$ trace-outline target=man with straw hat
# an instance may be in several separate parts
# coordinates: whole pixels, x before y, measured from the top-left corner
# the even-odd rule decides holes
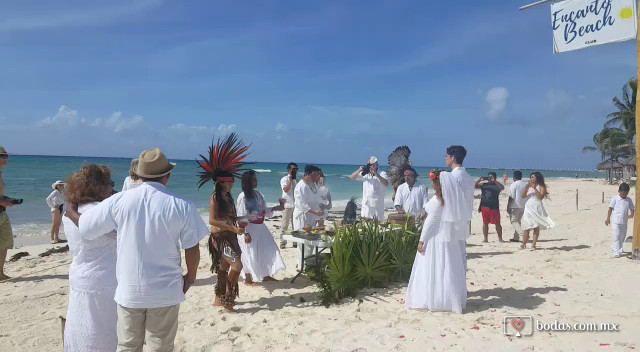
[[[5,196],[5,184],[2,175],[2,171],[0,170],[0,281],[11,278],[4,274],[4,266],[7,253],[7,250],[13,248],[13,237],[11,225],[5,208],[9,208],[18,203],[14,200]],[[0,146],[0,169],[1,169],[7,165],[9,154],[3,146]]]
[[[77,212],[77,205],[70,203],[66,215],[78,225],[80,234],[84,239],[90,240],[117,229],[117,286],[114,299],[118,305],[117,316],[118,351],[141,351],[144,341],[150,351],[173,351],[175,335],[177,331],[179,306],[185,299],[185,293],[194,282],[199,261],[199,242],[210,232],[193,204],[168,192],[166,186],[176,164],[169,162],[159,148],[143,151],[134,172],[144,181],[139,187],[113,195],[82,215]],[[181,246],[185,251],[187,273],[183,277],[181,263]]]

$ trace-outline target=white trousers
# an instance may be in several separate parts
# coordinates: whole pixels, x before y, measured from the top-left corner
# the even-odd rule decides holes
[[[614,255],[623,255],[623,243],[626,237],[627,231],[627,223],[621,224],[615,224],[611,223],[612,231],[612,249]]]
[[[281,226],[281,231],[283,232],[288,230],[290,225],[293,230],[293,214],[294,208],[285,208],[283,212]],[[286,244],[286,240],[281,240],[280,243]]]

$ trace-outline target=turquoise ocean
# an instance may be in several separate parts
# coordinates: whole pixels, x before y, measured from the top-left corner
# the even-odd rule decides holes
[[[7,165],[1,170],[7,187],[5,192],[7,196],[24,199],[24,204],[8,209],[8,214],[12,223],[14,234],[18,236],[28,236],[43,235],[48,233],[51,221],[50,211],[45,200],[52,190],[51,184],[58,180],[65,180],[70,173],[80,168],[83,163],[105,164],[111,167],[116,190],[120,190],[130,167],[130,158],[119,158],[48,156],[33,156],[11,155]],[[195,160],[170,160],[178,164],[167,186],[170,191],[193,202],[204,216],[208,213],[209,198],[213,189],[213,183],[206,184],[198,191],[197,182],[197,166]],[[352,196],[361,197],[362,187],[360,182],[348,178],[360,165],[329,165],[317,164],[324,172],[332,197],[334,206],[344,206]],[[279,180],[286,175],[286,163],[256,162],[248,167],[258,172],[259,189],[265,196],[268,203],[275,203],[281,195]],[[549,178],[595,178],[604,178],[604,173],[594,171],[526,170],[522,170],[526,178],[532,171],[539,171]],[[500,180],[505,171],[511,180],[512,169],[491,169],[467,168],[472,176],[486,176],[489,171],[496,171]],[[430,184],[426,177],[428,170],[445,167],[415,167],[420,175],[419,182]],[[387,187],[387,206],[391,205],[392,187]],[[240,190],[240,183],[236,182],[232,192],[236,198]],[[304,162],[297,162],[300,168],[299,175],[303,175]],[[386,170],[386,166],[381,166],[381,170]]]

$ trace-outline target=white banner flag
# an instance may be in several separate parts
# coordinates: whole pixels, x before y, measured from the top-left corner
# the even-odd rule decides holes
[[[634,39],[636,37],[637,27],[636,0],[567,0],[561,2],[557,2],[551,5],[551,15],[554,44],[554,53],[564,52],[597,45]]]

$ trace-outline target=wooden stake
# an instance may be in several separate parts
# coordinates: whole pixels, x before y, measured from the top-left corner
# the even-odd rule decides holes
[[[605,201],[605,195],[603,191],[602,193],[602,203],[606,202]]]
[[[632,252],[632,259],[640,260],[640,207],[636,206],[634,213],[633,233]],[[640,97],[636,96],[635,124],[636,132],[637,137],[640,130]],[[636,136],[636,144],[635,148],[636,152],[636,177],[640,168],[640,142]],[[637,31],[637,60],[638,64],[637,71],[638,75],[636,79],[640,78],[640,36]],[[636,196],[636,204],[639,204],[640,198],[640,193],[638,190],[638,179],[636,178],[636,184],[635,188]],[[640,22],[640,14],[636,14],[639,22]],[[638,6],[636,6],[636,11],[638,11]]]
[[[576,189],[576,210],[578,210],[578,201],[579,197],[578,193],[578,189]]]

